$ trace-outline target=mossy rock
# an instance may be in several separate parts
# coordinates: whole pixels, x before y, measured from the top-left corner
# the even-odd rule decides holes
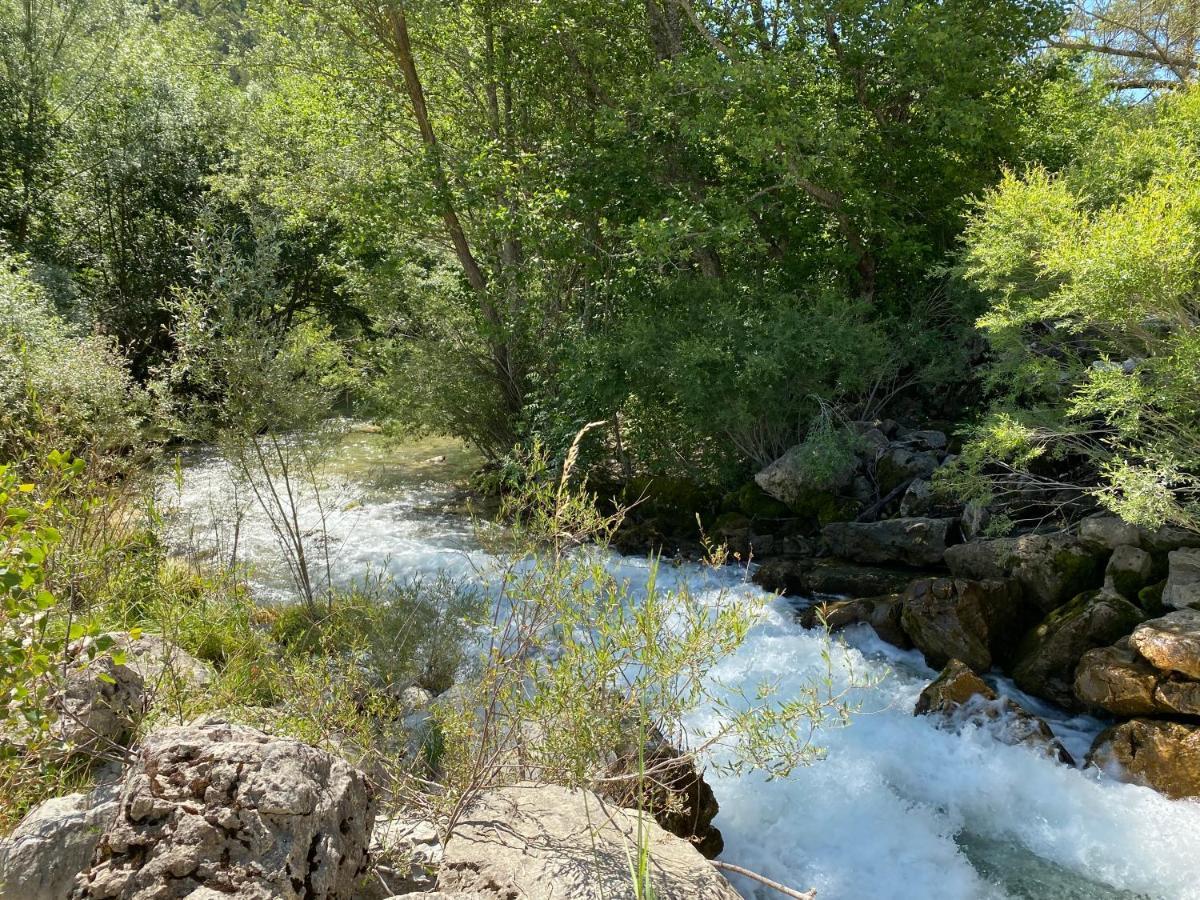
[[[696,515],[706,516],[713,511],[717,505],[713,494],[701,486],[687,479],[657,476],[632,478],[625,486],[622,492],[623,503],[635,505],[630,514],[638,520],[655,520],[661,530],[696,533]]]
[[[791,508],[796,515],[822,526],[836,522],[852,521],[861,510],[861,505],[852,498],[841,497],[830,491],[813,491],[802,493],[792,504]]]
[[[733,509],[756,521],[771,519],[780,519],[789,517],[793,514],[786,504],[770,496],[754,481],[749,481],[733,493]]]
[[[1166,610],[1162,600],[1163,593],[1166,585],[1166,579],[1142,588],[1137,595],[1137,600],[1140,607],[1150,616],[1162,616]]]

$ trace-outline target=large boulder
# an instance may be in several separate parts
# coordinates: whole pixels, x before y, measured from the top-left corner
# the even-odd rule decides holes
[[[1078,532],[1081,540],[1089,544],[1112,551],[1122,546],[1144,547],[1144,530],[1138,526],[1126,522],[1116,516],[1105,514],[1097,514],[1083,519],[1079,524]]]
[[[76,876],[89,865],[101,835],[117,812],[119,794],[118,785],[105,785],[87,793],[76,793],[47,800],[29,812],[8,837],[0,841],[0,900],[63,900],[70,895]]]
[[[1001,697],[974,672],[959,660],[952,659],[933,682],[924,689],[918,700],[913,714],[935,716],[941,726],[957,731],[967,724],[986,730],[1002,743],[1029,746],[1068,765],[1074,765],[1074,760],[1045,721],[1031,714],[1007,697]]]
[[[648,850],[650,874],[656,896],[662,900],[737,900],[739,895],[693,846],[661,829],[651,817],[608,805],[588,791],[525,783],[482,793],[464,815],[447,841],[437,885],[440,891],[476,893],[489,900],[593,900],[630,895],[629,856],[637,854],[639,832]]]
[[[836,631],[860,623],[869,624],[881,639],[902,649],[912,648],[912,643],[903,628],[901,619],[902,607],[902,595],[894,594],[886,596],[816,602],[801,610],[796,617],[805,629],[824,627]]]
[[[1027,606],[1017,585],[1008,580],[977,581],[944,578],[917,580],[910,586],[902,601],[901,622],[904,630],[932,667],[939,668],[958,658],[977,671],[986,671],[997,661],[1007,659],[1020,636],[1027,616]]]
[[[1179,673],[1187,678],[1200,679],[1200,611],[1187,609],[1173,612],[1161,617],[1144,622],[1136,628],[1130,638],[1130,646],[1157,669]]]
[[[916,567],[937,565],[942,562],[948,546],[957,540],[957,520],[952,518],[940,519],[917,517],[892,519],[876,522],[845,522],[828,524],[822,532],[832,554],[840,558],[866,564],[897,564]]]
[[[1089,708],[1121,716],[1152,715],[1163,711],[1155,697],[1161,674],[1130,650],[1126,640],[1113,646],[1096,648],[1085,652],[1077,665],[1074,688],[1076,697]]]
[[[164,729],[147,738],[125,776],[119,814],[102,833],[92,866],[79,877],[72,900],[169,900],[187,897],[230,896],[279,900],[352,900],[360,895],[375,814],[372,792],[364,776],[341,759],[294,740],[275,738],[250,727],[220,723]]]
[[[979,580],[1005,578],[1015,578],[1030,597],[1045,613],[1058,607],[1083,591],[1100,586],[1106,553],[1067,535],[1026,535],[1017,537],[973,541],[948,547],[945,554],[945,564],[956,577]]]
[[[754,476],[754,480],[764,493],[795,510],[806,511],[817,502],[833,496],[850,485],[857,465],[857,460],[849,454],[832,471],[825,460],[817,460],[814,465],[814,449],[803,443],[790,448],[779,458]]]
[[[1200,796],[1200,726],[1160,720],[1133,719],[1102,732],[1093,744],[1088,760],[1112,776],[1121,780],[1150,787],[1174,799]]]
[[[1053,611],[1023,639],[1017,653],[1013,671],[1014,680],[1023,690],[1068,708],[1080,707],[1074,692],[1075,670],[1082,656],[1091,649],[1112,644],[1131,633],[1144,617],[1140,609],[1122,598],[1101,592],[1084,592],[1069,603]]]
[[[1171,551],[1168,555],[1168,578],[1162,597],[1163,606],[1178,609],[1188,608],[1200,603],[1200,549],[1187,548]]]

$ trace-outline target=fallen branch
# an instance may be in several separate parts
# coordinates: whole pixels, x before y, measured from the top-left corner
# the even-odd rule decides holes
[[[749,878],[775,890],[780,893],[795,900],[814,900],[817,891],[813,890],[805,892],[798,891],[737,865],[717,860],[709,860],[714,867],[731,872]]]

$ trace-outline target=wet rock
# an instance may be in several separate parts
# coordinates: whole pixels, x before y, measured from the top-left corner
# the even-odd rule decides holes
[[[1188,609],[1170,613],[1162,617],[1144,622],[1137,627],[1130,638],[1130,646],[1153,666],[1160,670],[1177,672],[1189,678],[1200,679],[1200,611]]]
[[[1018,587],[1010,580],[978,581],[942,578],[915,581],[904,595],[901,614],[902,628],[932,667],[939,668],[958,658],[977,671],[986,671],[998,660],[1007,659],[1020,634],[1028,612]]]
[[[1168,555],[1168,578],[1162,597],[1163,606],[1178,609],[1183,609],[1200,603],[1200,549],[1187,548],[1171,551]]]
[[[162,900],[203,896],[271,897],[276,900],[349,900],[359,896],[374,818],[374,801],[365,777],[342,760],[295,740],[276,738],[245,726],[217,724],[171,728],[155,733],[146,740],[124,778],[119,814],[103,832],[91,867],[79,878],[72,899]]]
[[[483,793],[465,815],[447,842],[437,885],[442,892],[475,892],[490,900],[561,900],[595,900],[629,895],[628,849],[637,846],[638,813],[604,805],[598,796],[586,791],[524,783]],[[738,900],[738,893],[689,843],[669,834],[646,816],[639,825],[647,842],[656,896],[662,900]]]
[[[1122,598],[1098,592],[1084,592],[1069,603],[1052,612],[1024,638],[1017,652],[1013,673],[1014,680],[1023,690],[1068,708],[1079,708],[1079,703],[1074,692],[1075,670],[1081,658],[1088,650],[1110,645],[1129,634],[1145,618],[1140,609]]]
[[[1150,787],[1174,799],[1200,796],[1200,726],[1160,720],[1134,719],[1106,730],[1098,736],[1087,760],[1117,779]]]
[[[1057,738],[1045,721],[1029,713],[1009,698],[1002,698],[973,671],[960,660],[952,659],[933,682],[922,691],[913,714],[936,716],[945,727],[957,730],[968,724],[985,729],[1003,743],[1013,745],[1028,745],[1068,765],[1074,765],[1074,759]]]
[[[1127,646],[1116,645],[1089,650],[1081,658],[1077,666],[1075,680],[1075,695],[1087,707],[1122,716],[1152,715],[1163,711],[1154,696],[1160,679],[1160,673],[1130,650]]]
[[[921,574],[910,570],[870,566],[862,566],[835,560],[791,559],[779,558],[766,561],[753,572],[752,581],[767,590],[794,596],[829,595],[835,596],[870,597],[902,592],[913,579]]]
[[[1121,545],[1114,549],[1105,570],[1105,590],[1119,595],[1132,602],[1137,602],[1138,592],[1150,582],[1153,574],[1153,560],[1150,554],[1145,551],[1129,545]]]
[[[956,577],[979,580],[1015,577],[1031,599],[1047,612],[1060,606],[1083,591],[1100,587],[1105,553],[1068,535],[1025,535],[1017,537],[974,541],[949,547],[945,554],[945,564]]]
[[[719,804],[711,787],[697,769],[693,759],[684,755],[656,729],[652,729],[639,755],[636,738],[615,749],[615,760],[606,773],[609,778],[628,779],[611,781],[598,794],[618,806],[646,810],[664,830],[689,842],[706,858],[714,858],[722,852],[724,844],[720,831],[712,824],[719,811]],[[633,735],[638,733],[637,727],[631,722],[625,733]],[[654,773],[649,777],[638,777],[639,772]]]
[[[910,649],[912,644],[901,623],[902,598],[898,593],[887,596],[828,601],[815,603],[801,610],[797,617],[801,625],[807,629],[826,627],[832,632],[856,624],[864,623],[871,625],[881,639],[902,649]]]
[[[916,567],[937,565],[942,562],[947,546],[957,540],[957,521],[951,518],[938,519],[918,517],[890,519],[878,522],[857,522],[835,523],[826,526],[822,533],[834,556],[854,562],[866,564],[897,564]]]
[[[62,900],[69,895],[77,875],[89,866],[102,832],[117,812],[119,792],[117,785],[106,785],[87,793],[76,793],[45,801],[28,813],[8,837],[0,841],[0,897],[4,900]]]

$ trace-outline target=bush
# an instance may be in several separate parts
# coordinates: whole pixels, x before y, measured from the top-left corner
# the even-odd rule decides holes
[[[1195,306],[1200,275],[1200,115],[1200,90],[1192,89],[1148,111],[1130,111],[1121,123],[1099,130],[1081,159],[1058,174],[1036,167],[1021,176],[1011,173],[982,199],[966,233],[965,275],[990,298],[990,309],[979,321],[994,353],[988,382],[995,398],[990,417],[977,429],[966,457],[980,478],[999,471],[1005,485],[1035,489],[1068,487],[1075,482],[1124,519],[1152,527],[1168,522],[1200,529],[1200,418],[1195,399],[1200,391],[1200,333]]]
[[[52,450],[97,458],[136,445],[145,410],[143,393],[131,382],[124,360],[112,342],[102,336],[81,334],[56,315],[47,291],[36,281],[29,267],[20,258],[0,254],[0,458],[43,457]]]

